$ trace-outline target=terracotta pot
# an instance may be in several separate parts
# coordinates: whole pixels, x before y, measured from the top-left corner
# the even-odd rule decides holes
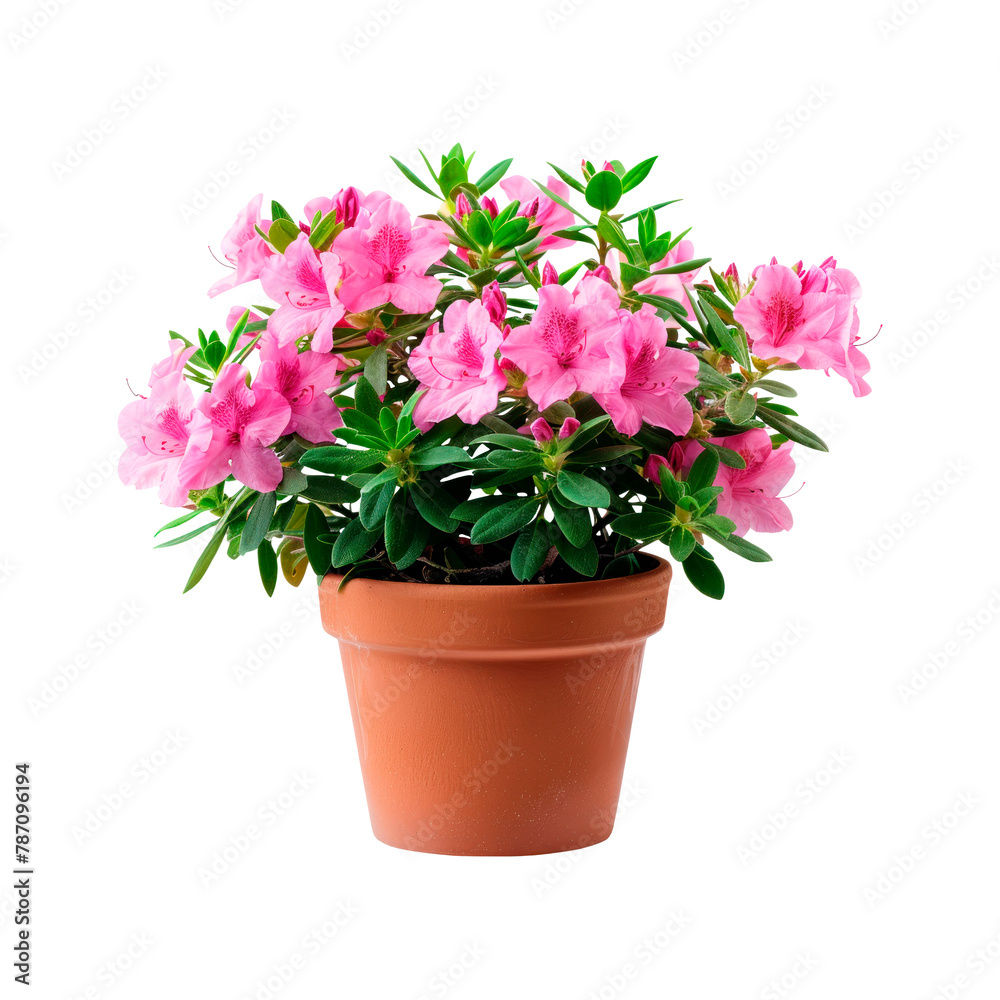
[[[646,638],[663,626],[671,566],[659,559],[654,568],[633,576],[605,581],[526,586],[437,585],[353,579],[338,593],[341,578],[331,574],[319,586],[323,627],[339,641],[372,826],[378,840],[398,848],[451,855],[525,855],[576,849],[603,841],[611,834],[618,801]]]

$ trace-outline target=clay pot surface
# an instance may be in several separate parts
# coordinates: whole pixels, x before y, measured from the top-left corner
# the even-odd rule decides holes
[[[373,832],[383,843],[409,850],[456,855],[526,855],[578,849],[605,840],[613,830],[646,639],[663,626],[671,569],[668,562],[657,559],[655,567],[636,575],[604,581],[522,586],[478,586],[415,584],[352,578],[340,592],[341,577],[329,574],[319,587],[322,624],[339,642]]]

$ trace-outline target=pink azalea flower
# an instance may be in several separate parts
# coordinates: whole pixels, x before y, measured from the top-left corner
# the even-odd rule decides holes
[[[794,474],[794,462],[790,455],[792,443],[787,441],[775,449],[767,432],[760,427],[733,436],[709,439],[711,443],[728,448],[740,454],[746,462],[746,469],[735,469],[721,464],[714,485],[723,487],[724,492],[718,496],[718,512],[736,523],[735,535],[744,536],[748,530],[775,532],[790,529],[793,523],[791,511],[778,495]],[[685,475],[703,448],[697,441],[689,440],[676,447],[681,451],[680,471]]]
[[[693,421],[693,408],[683,394],[697,386],[698,361],[693,354],[667,345],[668,334],[666,326],[651,305],[645,305],[635,314],[622,309],[620,330],[607,341],[607,351],[614,367],[623,370],[624,375],[607,390],[593,393],[595,398],[611,417],[615,428],[621,433],[631,436],[638,432],[644,422],[667,429],[681,437],[689,431]]]
[[[366,198],[354,225],[339,234],[334,243],[334,249],[349,269],[340,292],[341,298],[352,312],[362,312],[390,302],[406,313],[417,314],[432,310],[442,287],[438,280],[425,274],[427,268],[441,259],[448,250],[448,237],[443,233],[424,225],[414,226],[406,206],[379,192]]]
[[[310,224],[318,211],[322,218],[335,209],[337,222],[349,227],[353,225],[357,217],[364,195],[357,189],[353,187],[348,187],[340,190],[332,199],[322,196],[311,199],[305,206],[304,210],[307,222]]]
[[[754,354],[763,359],[777,358],[783,363],[793,363],[808,369],[832,370],[848,379],[856,396],[863,396],[872,391],[862,377],[870,370],[870,364],[857,347],[859,323],[856,306],[861,293],[859,283],[850,271],[839,269],[832,258],[798,273],[793,269],[775,263],[757,268],[754,272],[756,279],[750,292],[735,306],[734,315],[747,332]]]
[[[642,294],[656,295],[673,299],[685,307],[688,320],[695,320],[683,287],[692,283],[697,278],[697,270],[678,274],[654,275],[635,284],[634,290]],[[656,271],[694,258],[694,249],[691,240],[682,240],[673,250],[669,251],[665,257],[651,266],[649,270]],[[666,322],[668,327],[678,328],[679,324],[670,317]]]
[[[346,312],[344,306],[337,296],[337,287],[343,273],[339,257],[330,251],[318,255],[303,232],[283,253],[270,258],[260,274],[263,289],[279,306],[268,320],[268,331],[274,334],[281,345],[289,344],[308,334],[313,333],[312,350],[325,353],[333,348],[333,328]]]
[[[423,431],[440,421],[457,413],[465,423],[474,424],[497,405],[499,392],[507,387],[507,379],[495,356],[503,341],[503,334],[480,301],[457,300],[449,306],[443,317],[443,330],[435,323],[409,357],[410,368],[426,390],[414,409],[414,422]]]
[[[331,430],[344,425],[339,408],[325,390],[336,387],[339,383],[338,372],[349,366],[339,355],[310,352],[299,353],[294,343],[281,345],[272,337],[260,342],[261,367],[253,383],[253,390],[265,389],[277,391],[290,404],[290,416],[287,424],[278,436],[294,432],[312,443],[330,443],[334,438]]]
[[[158,487],[161,502],[169,506],[183,506],[188,503],[188,486],[182,483],[179,475],[181,464],[189,439],[194,405],[191,387],[177,369],[153,379],[149,398],[142,397],[128,404],[121,412],[118,424],[119,432],[127,447],[120,459],[118,472],[122,482],[140,489]]]
[[[267,492],[275,489],[282,477],[282,467],[278,456],[269,446],[282,435],[289,422],[291,408],[286,399],[278,392],[268,388],[249,389],[246,384],[247,370],[241,365],[230,364],[225,367],[211,390],[198,398],[190,429],[190,436],[179,474],[187,489],[205,489],[224,481],[230,473],[239,481],[255,490]]]
[[[542,410],[556,401],[569,399],[576,391],[593,392],[610,392],[622,375],[621,362],[612,362],[607,349],[608,339],[619,331],[618,309],[620,302],[618,294],[611,285],[597,277],[585,276],[572,292],[563,285],[544,285],[539,290],[539,305],[529,324],[514,328],[503,343],[503,355],[527,375],[526,391]]]
[[[189,359],[196,351],[195,346],[186,346],[183,340],[172,338],[169,342],[170,353],[167,357],[153,366],[150,377],[149,386],[154,386],[156,381],[173,372],[182,372]]]
[[[520,201],[518,215],[527,217],[541,227],[542,241],[534,252],[538,253],[572,245],[572,241],[551,235],[556,231],[566,228],[574,223],[573,213],[547,196],[532,182],[524,176],[514,175],[500,181],[500,186],[511,201]],[[568,200],[570,192],[568,185],[557,177],[549,176],[545,186],[564,200]]]
[[[208,293],[211,297],[258,278],[264,264],[274,251],[257,233],[255,225],[265,233],[269,232],[270,222],[260,216],[263,194],[258,194],[240,211],[234,224],[222,240],[221,247],[223,254],[236,270],[213,284]]]

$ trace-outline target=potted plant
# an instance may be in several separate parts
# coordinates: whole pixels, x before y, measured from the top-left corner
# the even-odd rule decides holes
[[[209,290],[212,296],[257,279],[271,304],[232,308],[225,335],[172,336],[169,355],[153,367],[148,390],[121,413],[121,479],[139,487],[157,487],[164,503],[184,510],[162,530],[185,529],[163,545],[207,538],[185,589],[194,588],[220,550],[254,557],[268,595],[281,575],[297,587],[311,570],[319,580],[323,625],[339,641],[373,828],[377,838],[399,847],[448,854],[529,854],[579,848],[611,834],[646,638],[662,627],[672,567],[644,547],[662,541],[693,586],[713,599],[723,597],[720,549],[756,562],[770,558],[746,533],[788,530],[793,518],[780,493],[793,475],[792,444],[826,450],[783,400],[797,394],[779,377],[803,367],[845,376],[860,397],[869,365],[858,348],[857,279],[830,258],[817,266],[765,264],[743,280],[733,264],[720,273],[694,254],[687,232],[662,231],[658,214],[671,202],[621,210],[655,162],[582,164],[579,177],[557,167],[545,183],[507,174],[509,159],[471,180],[471,159],[456,145],[426,181],[396,160],[408,180],[438,204],[417,217],[389,194],[348,189],[309,201],[299,221],[276,201],[265,219],[260,194],[243,209],[221,246],[232,270]]]

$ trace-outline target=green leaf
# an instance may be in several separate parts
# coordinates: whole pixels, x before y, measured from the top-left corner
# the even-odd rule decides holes
[[[797,397],[797,391],[793,388],[783,383],[768,379],[762,379],[753,383],[753,388],[763,390],[767,393],[778,396],[792,398]]]
[[[756,397],[748,391],[736,389],[727,394],[724,401],[724,409],[727,417],[735,424],[746,425],[753,420],[757,405]]]
[[[653,156],[641,162],[626,172],[622,180],[623,190],[626,192],[637,186],[646,178],[657,158]]]
[[[387,386],[387,348],[383,345],[379,345],[368,357],[364,365],[364,376],[369,382],[377,397],[381,398],[385,395]]]
[[[523,582],[531,579],[539,572],[550,548],[548,525],[542,518],[537,518],[534,522],[523,529],[514,543],[511,554],[511,570],[515,578]]]
[[[454,499],[441,487],[424,479],[412,485],[410,491],[414,505],[422,517],[432,526],[445,533],[453,533],[459,526],[460,522],[451,515],[455,505]]]
[[[186,593],[194,587],[201,580],[218,551],[226,534],[220,527],[212,537],[208,545],[199,557],[188,579],[183,592]]]
[[[511,157],[496,164],[484,173],[476,182],[476,187],[481,194],[483,194],[496,184],[504,175],[512,163]]]
[[[492,223],[488,215],[481,211],[474,211],[468,221],[468,230],[470,234],[479,246],[484,247],[489,247],[493,241],[493,230]]]
[[[712,486],[718,472],[720,461],[718,454],[712,449],[703,449],[694,462],[686,478],[689,490],[693,493],[701,489]]]
[[[383,406],[370,381],[364,376],[360,376],[355,383],[355,391],[354,396],[355,406],[358,411],[376,420]]]
[[[744,334],[737,329],[729,328],[711,305],[703,304],[703,313],[722,350],[734,358],[745,368],[749,369],[751,365],[749,352]],[[700,292],[698,297],[702,297]]]
[[[681,274],[696,270],[708,263],[712,258],[699,258],[683,261],[654,270],[652,274],[656,275]]]
[[[581,575],[587,577],[592,577],[596,574],[599,564],[599,555],[593,538],[589,538],[582,546],[574,546],[561,532],[556,539],[556,548],[562,559],[574,570]]]
[[[374,467],[382,467],[387,452],[371,450],[365,451],[352,449],[339,445],[331,445],[308,449],[299,460],[301,465],[322,472],[338,475],[347,475],[368,470]]]
[[[618,204],[623,192],[623,181],[615,172],[607,170],[599,170],[590,180],[587,185],[585,195],[586,201],[592,207],[606,213],[610,211]]]
[[[338,231],[342,227],[337,218],[336,210],[330,210],[311,231],[309,237],[310,245],[318,251],[323,251],[328,249]]]
[[[556,524],[573,546],[583,546],[591,535],[592,525],[589,510],[584,507],[566,507],[553,501],[550,505]]]
[[[698,553],[693,553],[682,563],[685,574],[694,586],[702,593],[714,599],[719,600],[725,595],[725,585],[723,576],[713,560],[705,558]]]
[[[487,453],[485,457],[488,464],[493,467],[508,469],[521,469],[525,470],[534,469],[540,470],[543,465],[543,457],[541,452],[518,452],[506,450],[495,450]]]
[[[266,493],[259,494],[250,510],[247,521],[242,533],[239,546],[239,555],[244,555],[258,548],[264,540],[270,526],[277,505],[277,494],[273,491]]]
[[[779,432],[787,438],[795,442],[818,451],[828,452],[828,447],[816,434],[786,416],[762,404],[758,404],[757,409],[758,418]]]
[[[731,468],[742,469],[746,469],[746,462],[739,453],[729,448],[711,443],[707,441],[701,441],[702,445],[715,451],[718,456],[721,463]]]
[[[619,224],[606,215],[601,215],[597,225],[597,232],[607,243],[623,252],[631,264],[636,263],[634,249],[628,240]]]
[[[692,532],[685,527],[677,526],[671,532],[669,538],[669,549],[672,557],[680,562],[686,560],[693,552],[697,544],[697,540]]]
[[[412,453],[409,460],[412,465],[419,469],[432,469],[443,465],[461,463],[469,460],[469,455],[464,449],[454,446],[442,446],[425,447]]]
[[[295,221],[283,206],[277,200],[271,200],[271,212],[272,220],[276,220],[283,219],[293,223]]]
[[[374,530],[366,530],[358,517],[350,521],[340,532],[333,547],[331,558],[332,565],[338,568],[360,561],[376,543],[382,534],[381,528]]]
[[[492,235],[492,242],[499,247],[506,247],[520,242],[527,232],[530,224],[528,219],[521,217],[515,217],[501,225]]]
[[[460,521],[473,524],[487,512],[510,502],[512,498],[502,495],[492,495],[469,499],[457,505],[451,512],[451,516]]]
[[[730,535],[736,528],[735,522],[724,516],[717,514],[707,514],[699,517],[696,525],[700,528],[709,528],[723,535]]]
[[[204,510],[194,510],[174,519],[163,526],[154,533],[154,538],[164,531],[172,529],[205,512]],[[213,526],[210,522],[208,526]]]
[[[483,443],[494,444],[507,449],[525,452],[537,452],[538,448],[534,438],[528,435],[495,433],[480,436],[470,441],[469,446]]]
[[[292,221],[285,219],[274,220],[268,230],[268,240],[279,253],[284,253],[287,246],[294,242],[302,231]]]
[[[314,504],[310,503],[306,512],[303,530],[303,541],[307,557],[314,572],[321,577],[330,569],[332,544],[320,538],[329,534],[330,530],[328,520],[319,507]]]
[[[390,502],[396,490],[396,481],[383,483],[380,488],[372,489],[362,494],[359,506],[359,518],[363,526],[370,531],[381,529]]]
[[[410,502],[409,491],[405,488],[398,491],[393,497],[386,514],[385,523],[385,540],[387,557],[398,569],[405,569],[421,555],[426,545],[429,535],[429,527]]]
[[[628,514],[618,517],[611,523],[611,527],[614,532],[635,540],[655,540],[659,538],[670,528],[672,521],[671,516],[662,511],[654,509],[647,509],[638,513]]]
[[[468,182],[468,175],[464,162],[456,156],[450,156],[443,164],[438,178],[438,182],[442,193],[446,197],[450,197],[458,186]]]
[[[725,548],[752,562],[769,562],[772,558],[765,550],[741,537],[733,535],[724,535],[709,527],[704,527],[704,534],[713,539]]]
[[[580,193],[585,193],[585,186],[576,177],[554,164],[550,162],[548,164],[565,183]]]
[[[582,506],[591,507],[605,508],[611,503],[611,496],[607,488],[602,484],[582,474],[563,469],[559,472],[556,483],[557,489],[567,499]]]
[[[407,166],[394,156],[390,157],[400,171],[409,181],[429,195],[436,197],[436,193],[425,183]]]
[[[571,442],[574,450],[578,449],[584,444],[595,438],[603,431],[610,421],[610,416],[603,414],[583,423],[572,437]]]
[[[212,521],[182,535],[158,544],[153,547],[158,548],[172,547],[183,543],[201,534],[207,530],[217,527],[217,522]],[[200,511],[193,513],[203,513]]]
[[[476,521],[472,528],[470,539],[473,544],[489,544],[517,532],[524,527],[534,518],[538,505],[539,497],[530,497],[514,500],[487,512]]]
[[[584,222],[593,225],[590,221],[571,205],[560,196],[541,183],[535,181],[536,185],[550,198],[558,204],[570,211]]]
[[[268,596],[273,596],[277,580],[278,570],[278,563],[276,554],[270,542],[265,540],[261,542],[257,549],[258,565],[261,581]]]
[[[594,448],[578,452],[571,452],[566,460],[568,464],[575,464],[593,466],[603,466],[615,463],[617,459],[641,450],[638,445],[623,445],[625,444]]]
[[[727,392],[733,389],[734,383],[711,366],[706,363],[703,359],[699,358],[698,376],[699,382],[703,385],[709,386],[720,389]]]

